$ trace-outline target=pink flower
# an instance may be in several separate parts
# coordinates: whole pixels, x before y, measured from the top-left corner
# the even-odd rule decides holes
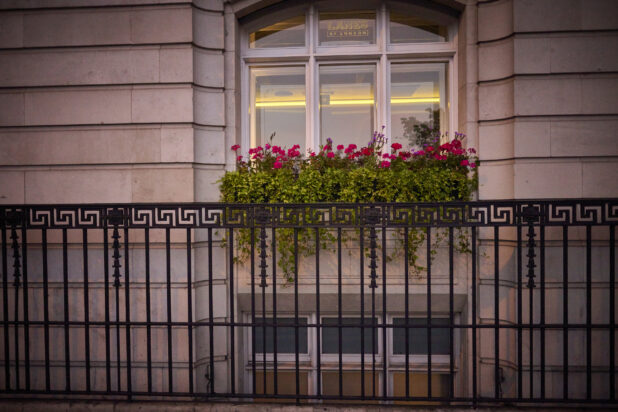
[[[238,161],[236,162],[241,162],[243,157],[242,156],[238,156],[236,160]]]
[[[393,143],[391,146],[392,149],[397,150],[401,149],[402,147],[403,146],[399,143]]]
[[[273,164],[273,168],[276,169],[280,169],[282,167],[282,163],[278,161],[277,161]]]
[[[265,145],[265,149],[267,150],[271,148],[270,144],[266,143]]]
[[[236,145],[231,146],[231,150],[233,151],[237,151],[240,147],[240,145],[238,144],[234,144]]]
[[[391,163],[389,161],[385,160],[381,162],[381,167],[383,168],[387,168],[389,167]]]
[[[316,155],[316,153],[314,152],[310,152],[310,157],[315,157]]]
[[[330,158],[334,158],[335,156],[333,152],[328,152],[327,157]]]
[[[476,164],[474,163],[470,163],[470,165],[468,165],[472,168],[475,168],[476,166]]]
[[[338,145],[337,147],[337,151],[338,149],[339,151],[344,149],[344,145]]]
[[[469,148],[468,151],[470,153],[475,154],[476,152],[477,151],[473,148]]]
[[[462,166],[467,166],[469,165],[469,161],[467,160],[462,160],[460,164]]]

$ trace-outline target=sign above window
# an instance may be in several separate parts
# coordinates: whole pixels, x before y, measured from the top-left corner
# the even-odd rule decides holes
[[[321,12],[319,16],[319,45],[375,44],[375,27],[376,15],[375,11],[347,11],[345,12]]]

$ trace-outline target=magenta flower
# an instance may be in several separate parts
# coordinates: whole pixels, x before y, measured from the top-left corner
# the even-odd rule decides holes
[[[240,145],[238,144],[234,144],[236,145],[231,146],[231,150],[233,151],[237,151],[240,147]]]
[[[338,145],[337,147],[337,151],[338,149],[339,151],[344,149],[344,145]]]
[[[327,157],[330,158],[334,158],[335,156],[333,152],[328,152]]]
[[[381,167],[383,168],[387,168],[389,167],[391,163],[389,161],[385,160],[381,162]]]
[[[403,146],[399,143],[393,143],[391,146],[392,149],[397,150],[401,149],[402,147]]]
[[[467,160],[462,160],[460,164],[462,166],[467,166],[469,165],[469,161]]]
[[[278,161],[277,161],[273,164],[273,168],[276,169],[280,169],[282,167],[282,163]]]

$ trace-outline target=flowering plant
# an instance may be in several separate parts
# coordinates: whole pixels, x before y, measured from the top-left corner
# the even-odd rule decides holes
[[[227,172],[220,181],[221,201],[232,203],[306,203],[329,202],[444,202],[469,199],[477,185],[477,159],[474,148],[464,149],[462,144],[463,134],[456,133],[454,140],[441,144],[438,136],[420,150],[407,150],[398,142],[388,145],[383,133],[375,132],[366,147],[337,145],[330,139],[315,152],[310,150],[307,156],[302,156],[298,144],[288,149],[268,143],[249,150],[247,158],[239,154],[240,146],[235,144],[231,149],[237,153],[235,171]],[[297,251],[293,247],[293,229],[276,229],[280,239],[278,251],[280,255],[278,262],[284,274],[288,276],[293,272],[295,252],[307,256],[315,253],[309,231],[301,231]],[[416,251],[425,238],[422,230],[409,230],[408,251],[409,263],[418,271],[424,269],[417,264]],[[238,237],[241,260],[249,256],[251,249],[251,238],[248,231],[242,231]],[[326,229],[320,229],[319,235],[323,248],[336,240]],[[460,239],[459,251],[467,249],[465,243]]]

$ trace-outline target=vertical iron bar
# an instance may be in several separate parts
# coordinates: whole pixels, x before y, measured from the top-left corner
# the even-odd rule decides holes
[[[104,231],[104,290],[105,312],[105,320],[106,360],[106,391],[111,393],[111,363],[110,332],[109,289],[109,250],[108,229],[107,222]]]
[[[592,319],[592,273],[591,264],[592,258],[591,245],[592,241],[591,226],[587,224],[586,229],[586,355],[586,399],[589,400],[592,398],[592,373],[591,369],[592,363],[592,333],[591,329]]]
[[[299,322],[298,289],[298,228],[294,226],[294,314],[295,322],[294,320],[295,338],[295,392],[298,397],[300,390],[299,358]],[[299,403],[301,400],[297,397],[295,402]]]
[[[251,332],[251,358],[252,366],[251,364],[252,380],[252,392],[255,396],[257,392],[256,371],[256,352],[255,345],[256,347],[255,326],[256,319],[255,312],[255,234],[253,226],[250,230],[250,242],[251,248],[250,252],[251,300],[251,325],[252,323]],[[263,340],[263,362],[266,363],[266,359],[265,337]],[[262,328],[263,338],[266,334],[265,317],[262,320]],[[263,383],[263,394],[266,394],[266,381],[265,372],[264,370]]]
[[[229,296],[230,318],[230,372],[231,393],[235,395],[236,389],[236,381],[235,337],[235,317],[234,294],[234,240],[233,229],[229,228],[229,237],[230,240],[229,245],[230,249],[229,260],[229,271],[230,275],[229,282]]]
[[[472,258],[471,266],[472,288],[472,363],[472,386],[473,406],[476,407],[477,403],[477,323],[477,231],[476,227],[471,227]]]
[[[360,340],[361,348],[361,398],[364,399],[365,397],[365,367],[364,356],[365,352],[364,343],[364,315],[365,311],[364,306],[364,229],[362,226],[360,229],[360,263],[361,267],[360,274],[360,300],[361,322],[360,333],[361,331],[361,342]]]
[[[3,274],[2,281],[3,287],[2,291],[3,295],[3,321],[4,325],[3,330],[4,340],[4,353],[5,387],[8,392],[11,388],[10,367],[10,356],[9,341],[10,337],[9,324],[8,289],[8,261],[6,227],[6,219],[4,215],[2,221],[1,233],[2,241],[2,266]],[[46,353],[48,353],[48,340],[46,340]],[[46,365],[48,368],[48,355],[46,358]],[[46,271],[44,271],[44,279],[46,279]],[[48,283],[44,280],[45,287]],[[47,309],[47,305],[45,305],[45,309]]]
[[[375,290],[377,286],[376,281],[377,276],[376,271],[377,266],[376,259],[377,261],[376,246],[376,229],[372,226],[370,230],[370,265],[371,271],[370,275],[371,303],[371,316],[370,321],[371,327],[370,331],[371,335],[371,346],[372,366],[372,395],[374,398],[376,394],[375,381],[376,368],[375,339],[375,326],[374,322],[376,314],[375,313]],[[365,324],[363,321],[363,328],[365,328]]]
[[[85,346],[86,376],[86,389],[89,393],[91,389],[90,364],[90,350],[89,307],[90,302],[89,295],[89,281],[88,258],[88,240],[87,229],[83,228],[82,231],[83,272],[83,284],[84,290],[83,294],[84,298],[84,312],[85,328],[84,333],[85,340],[84,342]]]
[[[609,274],[609,317],[610,335],[609,372],[610,398],[613,402],[616,398],[615,383],[615,375],[616,371],[615,364],[615,334],[616,330],[615,313],[615,225],[611,224],[609,228],[609,247],[610,249],[609,253],[610,257]]]
[[[124,231],[124,258],[125,292],[125,315],[126,329],[125,334],[126,356],[126,373],[128,398],[131,399],[132,393],[132,382],[131,359],[131,331],[130,300],[130,286],[129,253],[129,230],[128,226],[125,226]]]
[[[339,226],[337,229],[337,250],[338,258],[337,256],[338,274],[338,291],[337,295],[338,299],[338,361],[339,373],[338,378],[339,382],[339,396],[342,397],[343,393],[342,372],[343,374],[342,365],[342,292],[342,230]]]
[[[20,260],[20,255],[18,243],[18,237],[16,229],[17,223],[15,220],[12,224],[11,234],[13,254],[14,281],[13,283],[15,295],[14,304],[15,332],[14,331],[15,371],[15,389],[20,390],[19,342],[19,303],[20,269],[21,265]]]
[[[22,223],[22,260],[23,300],[24,335],[24,342],[25,346],[24,351],[25,383],[25,387],[26,391],[30,391],[30,349],[29,332],[28,285],[27,250],[27,235],[26,226],[27,222],[24,216]]]
[[[208,227],[208,278],[209,278],[208,285],[209,325],[209,371],[207,371],[210,381],[210,393],[215,394],[215,387],[214,385],[215,379],[214,370],[215,372],[214,363],[214,328],[213,324],[214,318],[213,312],[214,308],[213,301],[213,270],[212,247],[212,228]],[[230,243],[229,248],[233,247]]]
[[[187,308],[188,312],[187,316],[188,324],[188,335],[189,367],[189,391],[192,395],[194,391],[193,364],[193,324],[192,326],[193,319],[192,296],[192,253],[191,228],[187,228]]]
[[[42,228],[42,248],[43,292],[44,327],[45,371],[45,385],[46,391],[50,391],[51,387],[50,372],[50,357],[49,348],[50,344],[49,333],[49,296],[48,271],[47,228]]]
[[[144,230],[145,242],[145,260],[146,304],[146,315],[147,347],[147,384],[148,392],[152,393],[152,352],[151,329],[151,309],[150,278],[150,250],[149,229],[147,226]]]
[[[409,318],[409,267],[408,269],[409,261],[408,257],[409,239],[408,226],[404,227],[404,280],[405,284],[404,288],[405,290],[404,303],[405,307],[404,311],[405,315],[405,371],[405,394],[406,398],[410,398],[409,383],[409,327],[408,329]]]
[[[568,399],[568,388],[569,384],[568,377],[568,356],[569,352],[568,343],[568,227],[565,223],[563,227],[563,399]]]
[[[121,285],[120,282],[120,258],[121,256],[119,251],[120,247],[119,240],[120,236],[118,230],[118,224],[115,222],[113,229],[113,242],[112,246],[114,250],[113,256],[114,262],[113,264],[114,270],[113,278],[114,276],[115,305],[115,309],[116,323],[115,321],[116,341],[117,385],[117,391],[121,391],[121,366],[120,343],[120,302],[119,289]]]
[[[516,242],[517,254],[517,395],[518,399],[523,399],[523,370],[522,366],[523,360],[523,354],[522,347],[523,343],[522,328],[523,319],[522,306],[522,232],[521,223],[522,217],[517,217],[517,238]],[[532,329],[530,329],[530,333],[532,333]]]
[[[540,359],[541,376],[540,377],[541,388],[540,389],[541,393],[540,395],[541,399],[545,399],[545,323],[545,228],[542,224],[539,229],[540,243],[540,298]],[[544,211],[542,215],[545,215]]]
[[[316,331],[317,367],[317,383],[316,392],[318,397],[322,396],[321,395],[321,353],[320,346],[321,340],[320,295],[320,242],[319,231],[320,229],[316,227],[315,229],[316,241],[316,314],[317,324]]]
[[[451,225],[449,228],[449,335],[450,342],[449,355],[449,373],[450,377],[449,382],[450,383],[449,390],[449,395],[450,399],[454,398],[455,387],[454,374],[454,229]]]
[[[501,377],[499,369],[499,293],[499,226],[494,226],[494,275],[495,279],[494,292],[494,317],[495,315],[494,329],[494,395],[496,399],[501,398]]]
[[[272,276],[273,294],[272,298],[273,306],[273,319],[276,320],[277,316],[276,289],[277,288],[276,281],[277,274],[276,273],[277,264],[276,263],[276,231],[273,224],[272,233],[272,269],[273,271]],[[278,391],[277,361],[277,325],[275,320],[273,327],[273,383],[274,395],[277,395]]]
[[[382,295],[382,320],[383,326],[382,330],[383,350],[383,368],[382,391],[382,395],[383,397],[387,396],[387,381],[388,383],[387,374],[387,357],[386,353],[387,331],[386,327],[387,323],[386,310],[387,312],[387,287],[386,283],[387,269],[386,262],[387,264],[386,243],[386,227],[385,222],[386,220],[383,216],[382,223],[383,221],[382,232],[382,282],[383,286]],[[377,350],[377,344],[375,341],[373,346],[374,352]]]
[[[534,224],[539,216],[539,210],[532,206],[524,207],[524,219],[528,225],[527,240],[527,253],[528,261],[527,265],[528,271],[526,276],[528,279],[527,286],[529,293],[529,379],[529,398],[534,399],[534,330],[533,326],[534,318],[534,289],[536,286],[534,281],[535,275],[535,245],[534,236],[535,238]]]
[[[167,343],[168,373],[168,390],[171,394],[173,391],[173,345],[172,328],[171,324],[172,320],[171,283],[171,260],[170,229],[168,226],[165,230],[166,265],[166,298],[167,320],[168,323],[167,328]]]
[[[266,393],[267,383],[267,363],[266,334],[266,304],[265,291],[267,286],[266,279],[266,266],[267,268],[266,260],[267,254],[266,247],[266,230],[264,226],[260,230],[260,276],[261,280],[260,283],[262,303],[262,319],[264,327],[262,335],[263,343],[262,341],[263,353],[263,383],[264,393]],[[254,235],[254,229],[252,229],[252,238]],[[276,323],[276,318],[272,320]]]
[[[427,357],[428,361],[427,372],[427,397],[432,398],[432,383],[431,379],[432,371],[432,346],[431,348],[432,340],[432,331],[431,327],[432,319],[432,308],[431,285],[431,227],[428,226],[426,240],[427,243],[426,248],[427,270],[427,347]]]
[[[63,258],[63,291],[64,301],[63,299],[64,307],[64,327],[65,361],[65,390],[69,392],[71,387],[70,372],[70,352],[69,329],[69,315],[68,292],[68,256],[67,233],[67,229],[63,227],[62,232]]]

